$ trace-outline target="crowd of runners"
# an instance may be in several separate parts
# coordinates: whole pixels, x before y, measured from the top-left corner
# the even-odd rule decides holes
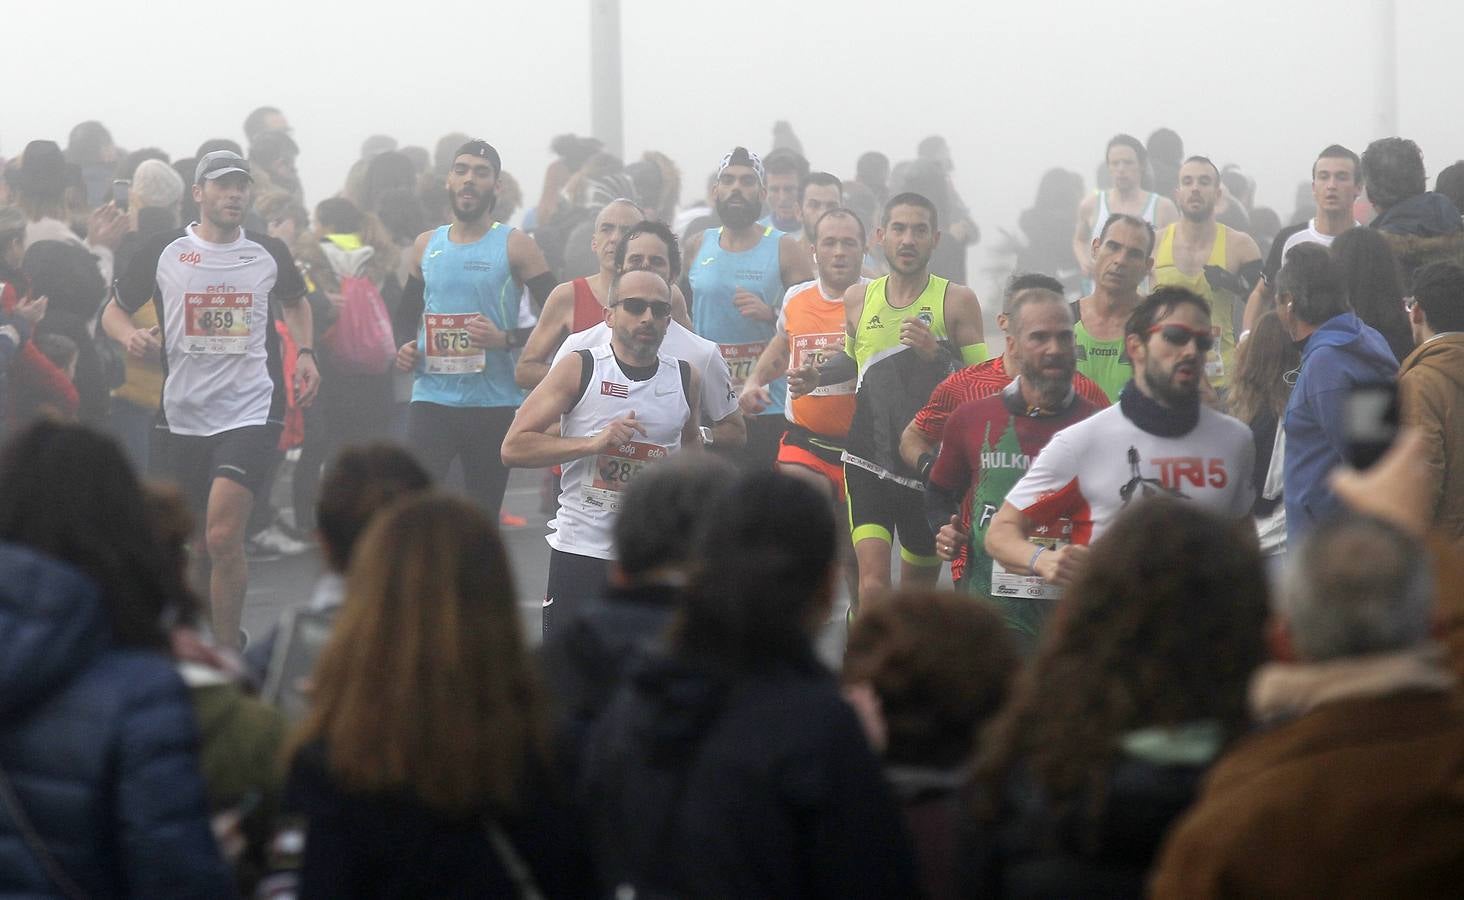
[[[1419,147],[1401,138],[1285,150],[1308,185],[1288,218],[1260,205],[1245,170],[1187,149],[1171,129],[1095,142],[1098,184],[1054,168],[1021,221],[998,293],[977,297],[966,261],[980,234],[942,137],[920,140],[908,161],[865,152],[848,178],[805,158],[787,122],[766,154],[739,143],[718,160],[618,159],[593,139],[561,135],[533,205],[490,140],[452,133],[427,150],[379,134],[308,207],[287,115],[263,106],[244,120],[244,141],[208,139],[190,156],[118,148],[100,122],[24,146],[0,181],[0,819],[0,893],[42,896],[1193,896],[1456,895],[1464,868],[1464,386],[1464,161],[1428,177]],[[326,573],[267,634],[242,629],[251,560],[319,548]],[[526,525],[502,508],[511,469],[535,469],[549,504],[547,582],[518,581],[499,529]],[[836,674],[813,651],[830,622],[849,633]],[[542,648],[524,642],[518,600],[542,597]]]

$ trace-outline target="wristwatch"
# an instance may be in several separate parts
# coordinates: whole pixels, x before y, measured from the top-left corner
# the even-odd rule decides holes
[[[711,446],[714,442],[712,428],[705,426],[699,426],[699,431],[703,447],[704,446]]]

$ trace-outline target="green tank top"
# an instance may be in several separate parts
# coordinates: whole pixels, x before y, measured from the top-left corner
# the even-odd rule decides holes
[[[949,283],[947,279],[932,275],[922,293],[909,305],[898,309],[890,306],[886,292],[888,276],[878,278],[868,284],[857,328],[852,342],[846,343],[846,351],[856,362],[861,383],[869,368],[883,359],[908,348],[900,342],[901,325],[906,318],[914,316],[923,320],[929,325],[938,341],[948,340],[944,311],[944,301]]]
[[[1107,341],[1093,338],[1080,320],[1074,327],[1076,366],[1078,371],[1099,385],[1112,402],[1117,402],[1122,388],[1133,376],[1132,362],[1127,358],[1123,337]]]

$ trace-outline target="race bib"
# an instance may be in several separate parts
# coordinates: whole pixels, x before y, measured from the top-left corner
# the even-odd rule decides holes
[[[1027,599],[1056,600],[1062,598],[1062,588],[1047,582],[1038,575],[1020,575],[1008,572],[997,560],[992,559],[991,596]],[[1070,544],[1071,522],[1064,520],[1061,537],[1039,536],[1028,538],[1032,543],[1047,547],[1049,552],[1054,552]]]
[[[843,353],[842,349],[830,350],[839,346],[839,342],[845,338],[845,334],[841,332],[836,333],[808,334],[791,337],[791,360],[793,369],[800,369],[810,365],[817,367],[822,365],[835,353]],[[837,384],[822,385],[809,394],[813,397],[843,395],[851,395],[855,392],[856,380],[850,379]]]
[[[584,491],[586,505],[612,512],[620,512],[623,492],[645,467],[668,456],[668,450],[660,445],[631,441],[622,444],[612,450],[598,454]]]
[[[425,347],[425,371],[429,374],[470,374],[483,372],[486,366],[486,350],[472,346],[466,327],[467,322],[477,315],[473,313],[460,314],[428,314],[424,316]]]
[[[766,341],[741,344],[718,344],[718,350],[729,368],[733,388],[739,392],[751,374],[757,360],[766,346]]]
[[[247,293],[184,293],[185,314],[183,352],[193,354],[216,355],[239,355],[248,352],[251,333],[253,309],[253,294]]]

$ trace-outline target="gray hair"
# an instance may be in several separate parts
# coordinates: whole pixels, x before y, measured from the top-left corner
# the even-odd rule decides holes
[[[1316,527],[1289,560],[1277,600],[1279,610],[1288,620],[1291,640],[1300,658],[1313,662],[1402,650],[1421,644],[1429,638],[1434,602],[1434,587],[1431,565],[1419,543],[1394,526],[1373,518],[1353,516],[1326,522]]]
[[[1062,294],[1040,287],[1018,290],[1012,297],[1007,311],[1008,319],[1008,332],[1015,337],[1020,336],[1021,332],[1022,312],[1026,307],[1041,303],[1054,303],[1062,305],[1071,322],[1072,314],[1069,305]]]

